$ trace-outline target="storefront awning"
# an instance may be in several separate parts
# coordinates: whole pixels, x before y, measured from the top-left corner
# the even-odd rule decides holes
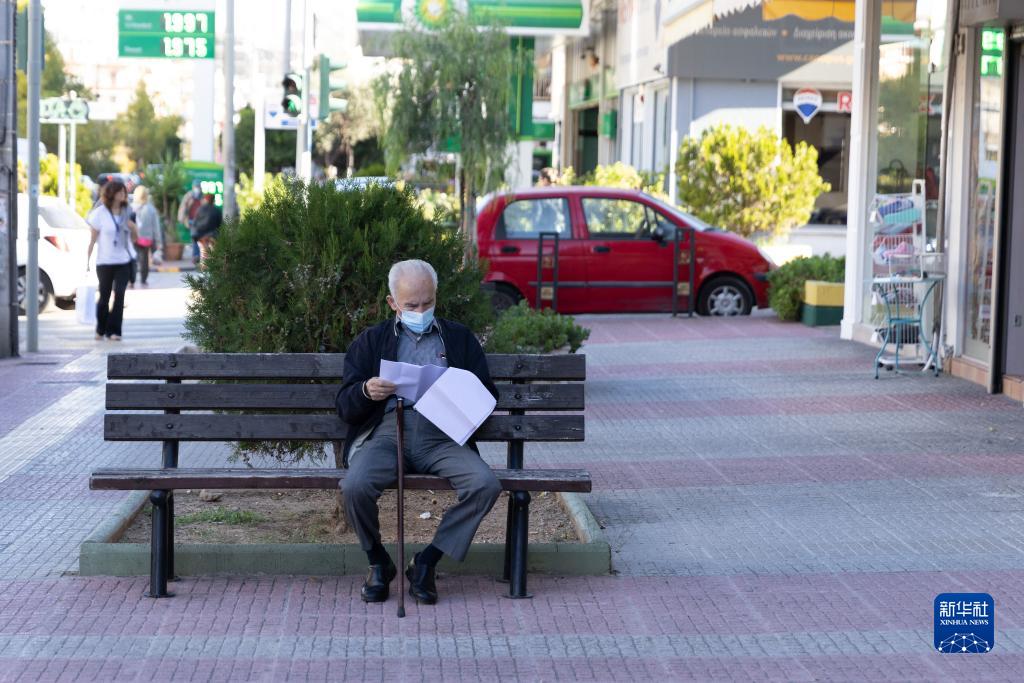
[[[674,42],[712,26],[715,20],[752,8],[761,6],[763,21],[776,21],[791,16],[807,21],[817,21],[833,19],[853,24],[854,20],[855,0],[708,0],[701,4],[689,6],[688,10],[666,26]],[[917,0],[882,0],[882,15],[892,21],[912,24],[916,20]]]

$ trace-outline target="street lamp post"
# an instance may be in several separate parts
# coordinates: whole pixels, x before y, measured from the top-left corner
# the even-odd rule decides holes
[[[42,42],[40,0],[30,0],[28,12],[28,68],[27,79],[28,179],[28,230],[26,235],[28,251],[25,294],[26,326],[26,345],[29,352],[38,352],[38,322],[39,304],[38,289],[39,285],[38,252],[39,229],[38,222],[39,169],[39,144],[40,130],[39,115]]]

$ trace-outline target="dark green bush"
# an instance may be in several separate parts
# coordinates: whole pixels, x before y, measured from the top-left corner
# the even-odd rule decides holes
[[[374,162],[376,163],[371,163],[357,170],[354,175],[357,177],[382,177],[388,175],[384,163],[380,162]]]
[[[342,352],[367,327],[393,315],[386,303],[388,270],[394,262],[412,257],[430,262],[439,274],[437,314],[481,330],[493,319],[487,296],[480,287],[483,273],[478,263],[464,261],[465,246],[460,236],[423,216],[412,193],[375,185],[363,190],[338,191],[332,184],[304,186],[301,182],[290,182],[270,188],[261,205],[222,229],[204,270],[186,278],[194,295],[185,323],[189,337],[205,352]]]
[[[186,277],[193,294],[185,322],[187,335],[205,352],[343,352],[364,329],[393,315],[386,302],[388,271],[394,262],[413,257],[431,262],[439,275],[437,314],[482,330],[494,319],[488,296],[480,287],[483,273],[477,261],[466,262],[462,236],[423,216],[412,193],[375,185],[363,190],[338,190],[331,184],[305,185],[295,180],[269,186],[263,201],[236,222],[224,225],[203,270]],[[286,461],[324,457],[319,445],[287,442],[240,443],[235,455],[247,462],[255,454]]]
[[[845,257],[836,258],[826,253],[824,256],[801,257],[789,262],[769,273],[768,279],[771,285],[769,293],[769,304],[776,312],[780,319],[790,321],[799,319],[805,281],[816,280],[830,282],[845,282]]]
[[[575,353],[589,336],[590,330],[576,324],[571,316],[560,315],[548,309],[540,311],[530,308],[525,300],[521,300],[518,304],[505,310],[499,317],[485,344],[486,351],[494,353],[548,353],[569,344],[570,353]]]

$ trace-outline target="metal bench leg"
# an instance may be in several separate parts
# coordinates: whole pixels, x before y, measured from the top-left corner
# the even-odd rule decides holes
[[[503,568],[502,581],[507,582],[511,581],[511,569],[514,527],[514,512],[515,508],[514,495],[510,495],[508,502]]]
[[[524,491],[516,491],[512,497],[514,502],[511,563],[511,573],[508,598],[532,598],[531,594],[527,592],[527,566],[530,494]]]
[[[168,506],[169,492],[163,490],[151,491],[150,500],[153,506],[153,517],[151,543],[151,557],[150,590],[146,593],[146,597],[161,598],[174,596],[167,590],[168,572]]]
[[[166,565],[165,570],[168,581],[178,581],[179,579],[175,572],[174,549],[174,492],[169,490],[167,502],[166,545]]]

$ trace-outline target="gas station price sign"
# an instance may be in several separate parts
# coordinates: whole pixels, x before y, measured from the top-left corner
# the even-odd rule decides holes
[[[191,59],[213,59],[215,44],[215,13],[210,11],[170,10],[166,11],[145,9],[141,10],[123,9],[119,11],[118,52],[120,57]]]

